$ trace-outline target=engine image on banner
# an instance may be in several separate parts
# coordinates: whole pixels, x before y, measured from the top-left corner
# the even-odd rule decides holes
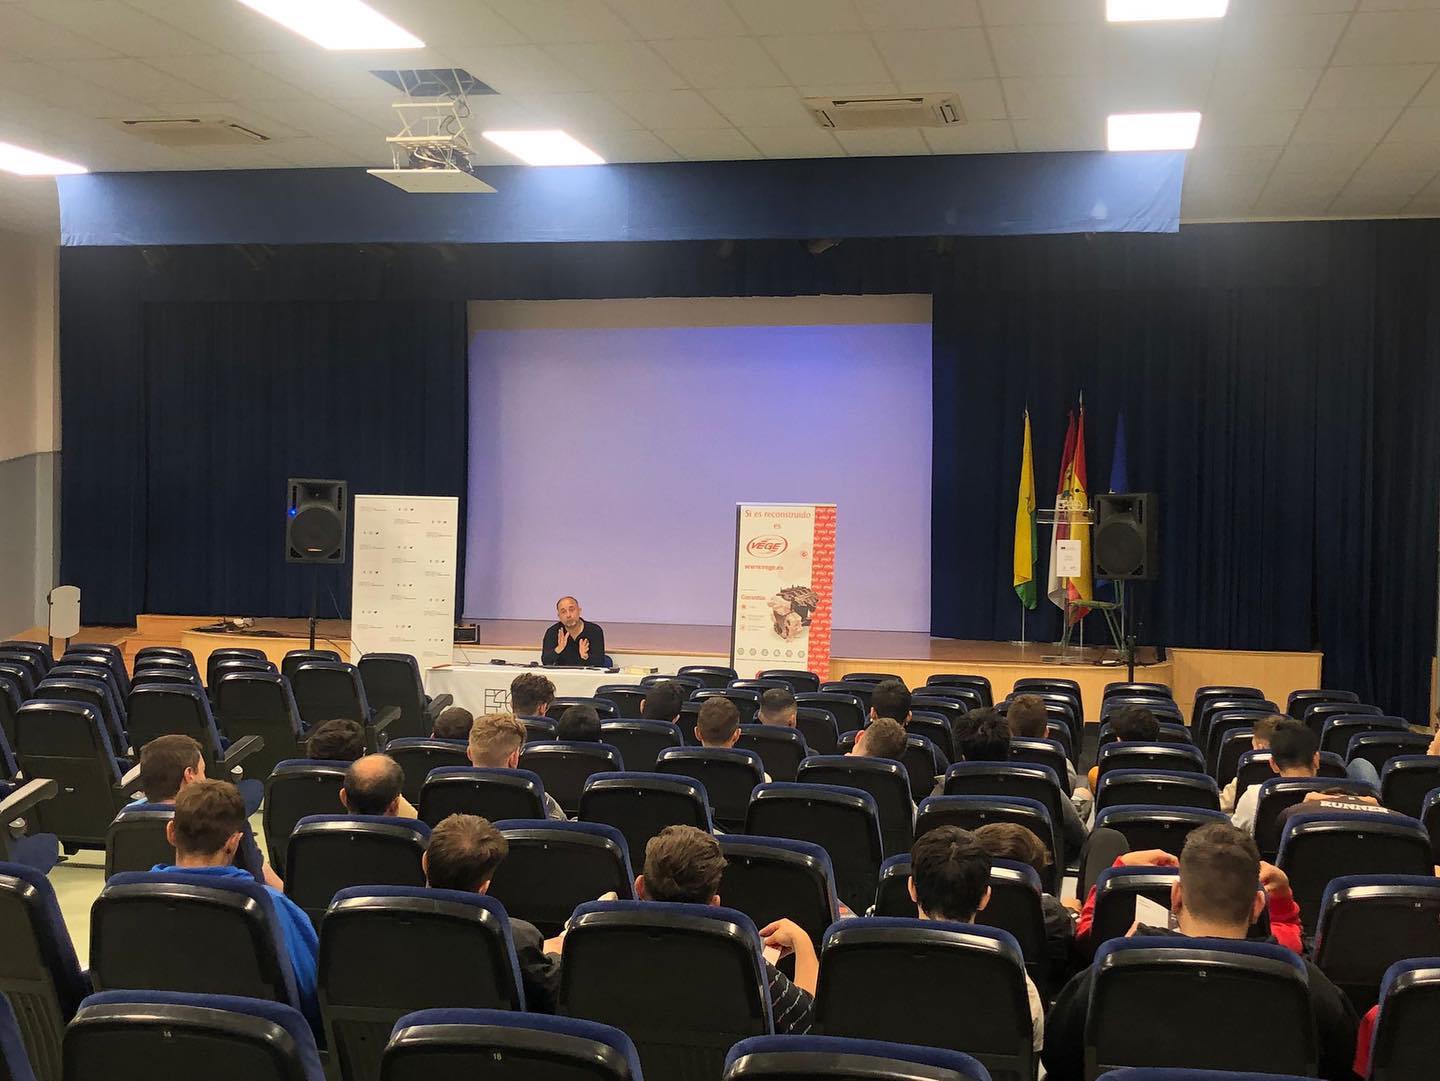
[[[731,665],[746,679],[765,669],[811,670],[824,680],[829,676],[835,549],[836,511],[835,504],[738,504],[737,509],[737,535]]]

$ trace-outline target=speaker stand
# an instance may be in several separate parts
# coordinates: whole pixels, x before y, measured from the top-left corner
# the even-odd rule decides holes
[[[311,585],[310,612],[308,624],[309,634],[309,650],[313,653],[316,647],[318,616],[318,590],[319,566],[311,568]]]

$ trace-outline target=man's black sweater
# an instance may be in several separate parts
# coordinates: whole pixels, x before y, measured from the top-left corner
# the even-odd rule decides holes
[[[547,629],[542,640],[542,662],[544,666],[605,667],[605,646],[603,629],[598,624],[586,622],[577,633],[569,635],[565,648],[561,651],[556,648],[563,625],[557,622]],[[579,646],[580,639],[588,642],[587,657],[581,657]]]

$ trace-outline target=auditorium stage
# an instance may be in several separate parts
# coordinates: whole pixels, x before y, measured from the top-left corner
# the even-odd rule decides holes
[[[1019,677],[1048,676],[1074,679],[1081,684],[1089,718],[1094,721],[1105,683],[1126,678],[1112,651],[1090,647],[1063,665],[1043,660],[1057,651],[1053,643],[1012,643],[933,638],[918,632],[836,630],[832,638],[831,678],[862,671],[890,672],[917,686],[933,673],[973,673],[987,676],[998,694],[1006,692]],[[1291,689],[1321,686],[1322,653],[1231,651],[1171,648],[1162,662],[1150,648],[1142,652],[1135,678],[1169,684],[1186,715],[1197,687],[1212,684],[1242,684],[1260,687],[1270,699],[1283,703]],[[219,621],[215,616],[140,615],[135,628],[85,628],[80,638],[120,642],[128,660],[146,645],[182,645],[191,649],[202,668],[212,649],[239,646],[261,648],[277,663],[288,650],[308,647],[305,619],[257,619],[246,632],[221,634],[196,629]],[[605,623],[607,647],[618,667],[671,669],[683,663],[728,663],[730,634],[728,626]],[[455,646],[454,664],[488,663],[491,659],[522,663],[539,658],[539,642],[549,620],[478,620],[480,643]],[[351,658],[348,621],[321,620],[317,644]]]

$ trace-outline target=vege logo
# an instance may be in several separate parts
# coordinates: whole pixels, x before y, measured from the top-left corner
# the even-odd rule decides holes
[[[789,544],[783,537],[771,535],[758,537],[751,540],[747,545],[746,552],[752,556],[776,556],[787,550]]]

